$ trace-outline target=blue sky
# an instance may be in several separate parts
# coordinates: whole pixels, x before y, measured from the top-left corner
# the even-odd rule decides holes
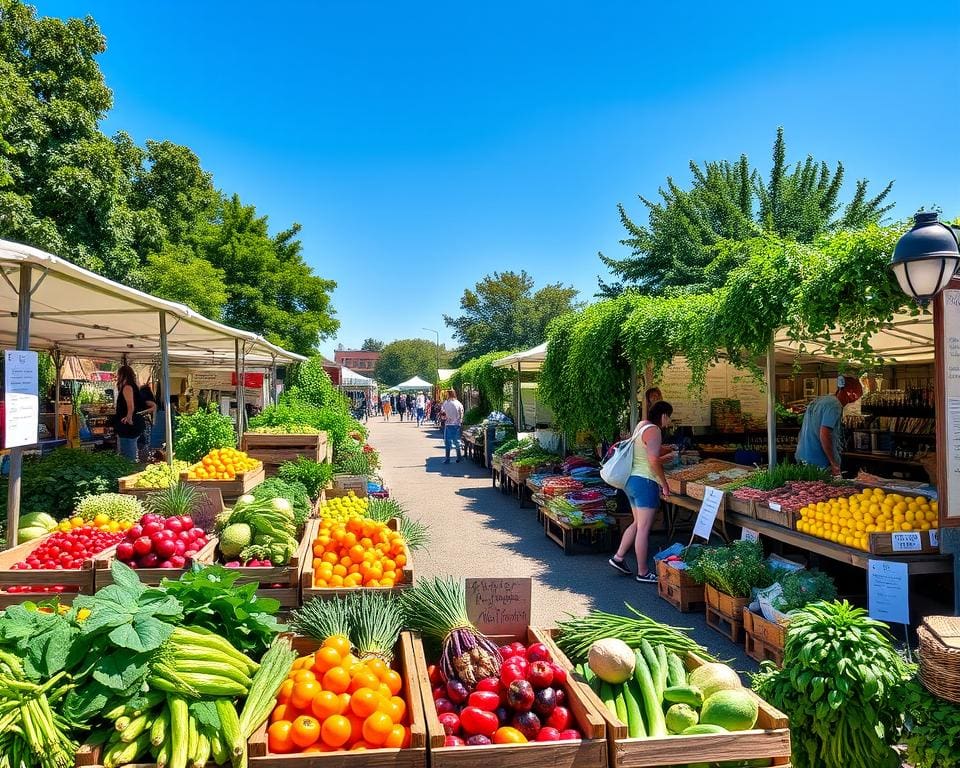
[[[308,260],[317,272],[340,283],[334,297],[342,332],[321,347],[356,346],[365,338],[433,337],[421,327],[437,328],[448,342],[441,315],[457,313],[461,292],[490,271],[526,268],[538,282],[570,282],[590,299],[603,268],[596,253],[623,254],[616,203],[642,218],[637,195],[654,196],[668,174],[686,183],[689,160],[735,159],[743,152],[766,170],[777,125],[785,126],[790,159],[843,160],[849,181],[866,176],[877,190],[892,178],[898,218],[935,203],[952,215],[960,214],[960,121],[957,5],[936,0],[919,6],[901,2],[707,3],[424,2],[134,3],[87,0],[37,0],[41,15],[94,16],[108,38],[108,51],[99,59],[116,101],[104,130],[127,130],[136,140],[167,139],[192,147],[219,187],[257,205],[276,231],[298,220]]]

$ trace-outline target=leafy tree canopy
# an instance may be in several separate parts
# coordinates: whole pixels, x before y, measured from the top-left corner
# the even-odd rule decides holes
[[[462,313],[459,317],[444,316],[445,323],[454,330],[454,337],[462,343],[454,362],[458,364],[502,349],[525,349],[543,342],[546,338],[546,329],[551,320],[579,307],[574,301],[578,291],[561,283],[548,284],[535,291],[533,278],[524,270],[497,272],[486,276],[471,289],[465,290],[460,302]]]
[[[384,346],[375,369],[375,376],[378,382],[387,386],[394,386],[414,376],[418,376],[432,383],[436,382],[438,362],[438,348],[435,342],[422,339],[404,339],[394,341]],[[441,346],[439,350],[441,367],[446,364],[450,354]]]
[[[364,340],[364,341],[361,347],[361,351],[367,351],[380,352],[384,349],[385,343],[381,340],[370,337]]]
[[[821,235],[878,222],[893,206],[886,201],[894,182],[889,182],[878,195],[868,195],[868,180],[857,180],[853,196],[844,207],[840,198],[845,171],[841,162],[832,171],[826,163],[807,156],[806,160],[791,167],[787,162],[783,128],[777,131],[769,177],[765,179],[743,154],[735,164],[727,161],[705,162],[702,167],[691,161],[692,184],[687,191],[668,178],[657,202],[640,196],[649,217],[646,226],[635,223],[622,204],[617,207],[628,236],[620,242],[632,250],[629,256],[618,259],[599,254],[619,282],[611,284],[600,281],[600,293],[609,296],[630,288],[648,294],[709,291],[722,285],[728,273],[741,263],[727,244],[731,241],[743,241],[767,233],[789,241],[812,243]]]
[[[18,0],[0,1],[0,236],[34,245],[115,280],[188,305],[207,316],[259,334],[291,350],[307,354],[339,327],[329,300],[336,283],[315,276],[303,257],[298,223],[274,235],[253,206],[219,192],[192,149],[166,141],[149,141],[141,148],[124,132],[108,138],[98,127],[112,105],[112,96],[95,57],[106,49],[106,41],[93,19],[36,18],[34,9]]]

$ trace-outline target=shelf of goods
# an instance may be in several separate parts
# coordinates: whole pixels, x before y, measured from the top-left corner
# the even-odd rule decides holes
[[[92,594],[94,590],[94,557],[85,558],[80,568],[58,569],[17,569],[12,567],[23,562],[48,540],[54,534],[49,534],[0,552],[0,610],[27,601],[38,601],[56,597],[63,603],[70,603],[74,594]],[[26,586],[36,588],[29,591],[20,591]],[[13,592],[8,591],[11,586],[17,590]]]
[[[690,577],[686,570],[674,567],[665,560],[656,560],[656,571],[658,579],[658,595],[673,606],[679,611],[684,613],[695,612],[702,612],[706,605],[703,585],[696,582]]]
[[[269,721],[265,722],[251,737],[248,744],[249,765],[253,768],[427,768],[428,725],[424,710],[419,673],[424,657],[423,646],[418,636],[408,632],[401,632],[395,651],[394,669],[400,674],[402,685],[399,695],[404,699],[407,708],[410,742],[408,747],[400,748],[381,747],[352,751],[315,751],[307,753],[270,753],[267,731]],[[296,636],[293,640],[295,650],[301,655],[311,654],[321,646],[320,642],[311,638]],[[431,734],[431,746],[436,736]],[[439,738],[442,745],[442,730]]]
[[[786,637],[786,626],[767,619],[763,616],[755,613],[744,607],[743,612],[743,624],[745,636],[745,652],[751,658],[759,662],[771,660],[778,666],[782,666],[784,648]]]
[[[206,543],[195,555],[186,558],[183,568],[135,568],[135,572],[142,583],[148,585],[159,585],[162,579],[177,580],[184,574],[190,571],[195,563],[202,565],[213,563],[217,544],[217,537],[211,536]],[[116,558],[116,546],[94,558],[94,586],[97,591],[114,583],[110,568],[111,564]]]
[[[680,496],[688,495],[687,486],[691,481],[697,481],[713,473],[720,473],[728,470],[739,469],[739,465],[729,462],[713,459],[708,459],[696,464],[683,466],[667,472],[666,477],[671,492]]]
[[[544,532],[546,537],[561,547],[565,555],[572,555],[579,551],[590,552],[605,552],[611,549],[613,542],[613,535],[619,528],[603,523],[598,523],[574,526],[560,518],[545,504],[537,508],[544,525]]]
[[[309,533],[305,533],[309,542],[301,568],[300,584],[301,598],[303,604],[314,598],[327,598],[348,595],[358,590],[395,595],[413,583],[414,577],[414,569],[410,551],[405,542],[402,546],[405,562],[398,570],[399,581],[393,586],[389,587],[378,586],[374,587],[365,586],[351,587],[316,587],[316,553],[311,550],[317,537],[321,523],[321,519],[313,519],[308,522]],[[397,530],[399,521],[393,518],[387,525],[393,531]]]
[[[319,463],[325,462],[327,454],[327,432],[311,434],[281,434],[245,432],[241,439],[240,449],[252,458],[260,460],[264,464],[265,475],[269,477],[276,474],[280,465],[288,461],[294,461],[301,456]]]
[[[262,462],[257,468],[240,472],[232,479],[221,480],[215,479],[201,479],[197,478],[191,479],[188,471],[181,472],[180,478],[182,482],[200,488],[219,489],[225,501],[235,500],[241,496],[249,493],[266,478]]]
[[[730,761],[757,761],[757,763],[786,768],[790,765],[791,740],[788,717],[749,691],[749,695],[757,701],[758,717],[754,729],[720,734],[676,735],[659,738],[629,738],[627,725],[610,712],[584,680],[572,674],[573,667],[570,661],[557,647],[551,637],[546,643],[556,659],[571,671],[571,680],[576,680],[581,695],[592,709],[600,714],[605,722],[610,754],[609,768],[667,768],[678,765],[724,763]],[[704,664],[703,660],[689,652],[683,660],[688,672]]]
[[[569,675],[563,685],[568,708],[583,736],[581,740],[550,741],[472,746],[443,747],[445,734],[431,696],[431,687],[426,660],[421,658],[418,675],[430,742],[430,768],[474,768],[478,766],[524,768],[539,768],[543,766],[563,766],[567,768],[608,768],[608,745],[603,717],[589,701],[580,686]],[[549,644],[554,659],[558,660],[563,656],[552,644],[546,631],[529,626],[524,635],[487,635],[497,645],[518,641],[526,645],[539,642]]]

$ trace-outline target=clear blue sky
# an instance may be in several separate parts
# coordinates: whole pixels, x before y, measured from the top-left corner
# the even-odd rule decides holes
[[[462,290],[493,270],[526,268],[538,282],[564,280],[591,298],[602,267],[596,253],[623,254],[616,203],[642,217],[637,195],[654,196],[668,174],[686,182],[688,160],[735,158],[743,152],[766,170],[777,125],[784,125],[791,159],[843,160],[849,180],[870,177],[876,190],[892,178],[898,218],[935,203],[951,216],[960,213],[960,68],[957,2],[825,2],[784,3],[500,2],[189,2],[133,3],[90,0],[37,0],[41,15],[94,15],[109,40],[100,62],[116,98],[105,131],[128,130],[137,141],[167,139],[193,147],[219,187],[257,205],[276,230],[300,221],[307,259],[319,273],[340,283],[334,297],[342,332],[322,348],[357,345],[365,338],[433,337],[420,328],[437,328],[448,342],[441,314],[456,314]]]

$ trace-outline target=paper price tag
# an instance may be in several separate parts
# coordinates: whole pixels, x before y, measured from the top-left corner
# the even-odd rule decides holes
[[[747,528],[743,528],[740,539],[746,541],[755,542],[759,541],[759,533],[753,529]]]
[[[5,443],[4,448],[33,445],[37,443],[39,415],[38,380],[38,352],[22,350],[6,350],[4,356],[4,398],[5,420]]]
[[[868,560],[868,600],[870,617],[882,621],[909,624],[909,565],[904,563]]]
[[[706,487],[704,498],[701,505],[693,532],[694,535],[705,540],[709,540],[712,532],[713,526],[723,499],[723,491],[712,487]]]
[[[929,534],[929,540],[931,547],[939,548],[938,532],[936,529],[932,529],[928,532]]]
[[[467,578],[465,582],[467,613],[472,622],[482,633],[525,637],[527,628],[531,623],[531,601],[532,582],[531,578],[507,578],[497,579]]]
[[[901,552],[922,551],[922,546],[920,532],[896,532],[891,534],[892,548],[894,552]]]
[[[768,505],[771,510],[776,511],[781,511],[782,508],[780,503],[774,502],[769,502]]]

